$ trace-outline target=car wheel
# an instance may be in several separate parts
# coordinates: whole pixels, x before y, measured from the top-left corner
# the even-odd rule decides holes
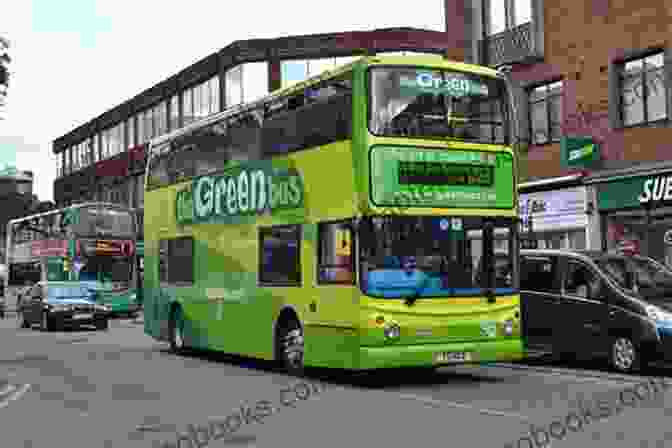
[[[610,352],[611,360],[611,365],[620,372],[627,373],[637,371],[641,366],[641,361],[637,345],[628,337],[624,336],[620,336],[613,339]]]
[[[188,348],[185,343],[184,338],[184,319],[181,307],[178,306],[173,309],[169,322],[169,338],[171,351],[175,354],[182,354],[186,352]]]
[[[109,328],[109,321],[106,317],[106,319],[96,321],[96,325],[95,325],[97,330],[108,330]]]
[[[40,330],[50,332],[48,331],[53,331],[53,327],[48,312],[46,312],[46,311],[42,313],[42,317],[40,325]]]
[[[296,320],[292,319],[285,324],[278,334],[278,354],[283,367],[287,373],[296,376],[303,376],[304,372],[304,338],[303,331],[300,324]]]

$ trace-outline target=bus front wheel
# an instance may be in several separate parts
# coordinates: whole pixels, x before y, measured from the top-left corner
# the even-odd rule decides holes
[[[183,354],[187,349],[184,340],[184,322],[183,313],[181,307],[175,306],[172,311],[169,323],[169,335],[171,351],[175,354]]]
[[[302,376],[304,372],[304,337],[302,328],[298,321],[292,319],[284,323],[279,331],[277,340],[278,346],[278,354],[284,368],[289,373],[296,376]]]

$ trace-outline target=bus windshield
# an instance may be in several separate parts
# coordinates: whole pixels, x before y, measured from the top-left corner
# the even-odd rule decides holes
[[[127,285],[131,281],[132,273],[133,261],[127,257],[99,256],[95,256],[87,258],[79,273],[79,277],[81,281],[99,281],[105,283],[119,283]]]
[[[116,210],[97,206],[87,208],[82,208],[80,214],[80,222],[76,231],[80,234],[87,235],[100,236],[132,237],[135,233],[135,222],[133,214],[128,211]]]
[[[403,298],[410,295],[419,297],[482,296],[488,286],[485,270],[484,256],[488,256],[492,263],[495,276],[494,294],[513,294],[518,286],[517,271],[514,261],[515,235],[516,228],[512,219],[495,219],[494,240],[490,254],[486,253],[482,230],[485,219],[480,217],[375,217],[363,219],[360,230],[361,265],[360,276],[363,293],[374,297],[389,298]]]
[[[509,140],[506,104],[507,104],[505,82],[500,79],[454,71],[399,67],[389,68],[371,68],[370,73],[370,129],[373,134],[381,136],[424,137],[449,137],[473,142],[507,144]]]

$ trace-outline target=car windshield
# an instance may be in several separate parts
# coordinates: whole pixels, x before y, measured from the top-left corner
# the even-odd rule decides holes
[[[60,285],[56,286],[48,286],[47,291],[47,295],[49,299],[57,300],[77,298],[88,298],[90,294],[87,289],[79,286],[63,286]]]
[[[397,67],[395,68],[372,68],[370,72],[370,129],[373,134],[385,136],[426,137],[447,137],[483,143],[497,143],[504,144],[508,142],[506,100],[506,91],[504,81],[495,78],[453,71]]]
[[[627,285],[627,271],[631,272],[635,274],[636,286],[641,288],[672,287],[672,273],[667,269],[658,263],[648,258],[635,256],[630,258],[620,257],[607,258],[598,261],[598,264],[621,288],[628,289],[633,285]]]
[[[488,285],[484,257],[487,253],[486,246],[491,247],[491,260],[494,255],[495,282],[493,290],[494,295],[512,294],[518,288],[518,274],[514,259],[516,229],[512,219],[494,219],[494,240],[488,245],[484,244],[483,236],[484,217],[388,217],[365,218],[360,225],[360,283],[364,294],[384,298],[474,296],[483,295]]]

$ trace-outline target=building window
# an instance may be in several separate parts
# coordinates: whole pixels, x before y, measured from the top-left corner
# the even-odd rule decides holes
[[[243,65],[239,65],[230,69],[226,73],[226,79],[225,83],[226,93],[226,107],[230,107],[239,104],[243,101],[242,90]]]
[[[301,237],[300,226],[292,225],[288,226],[278,226],[259,229],[259,246],[260,250],[259,261],[259,280],[261,284],[269,286],[297,286],[301,284],[301,266],[300,261]]]
[[[532,0],[490,0],[489,5],[488,24],[488,34],[492,35],[500,33],[508,29],[514,28],[523,24],[531,22],[532,16]]]
[[[185,126],[191,123],[195,120],[194,114],[193,101],[193,89],[188,89],[183,92],[182,97],[182,110],[183,116],[182,121],[184,126]]]
[[[101,160],[99,150],[100,150],[99,143],[99,136],[100,135],[96,134],[92,137],[92,151],[93,163],[96,163]]]
[[[63,171],[64,171],[64,175],[68,176],[71,172],[71,147],[70,149],[69,147],[64,149],[63,156],[64,157],[63,162],[64,166]]]
[[[324,223],[318,224],[318,236],[319,240],[318,253],[318,283],[323,284],[328,284],[333,283],[350,285],[354,284],[354,259],[352,247],[352,231],[349,223],[342,222],[340,223]]]
[[[135,146],[135,127],[134,125],[135,121],[135,117],[132,117],[127,120],[127,148],[131,149],[131,147]]]
[[[58,153],[56,156],[57,177],[62,177],[63,175],[63,153]]]
[[[170,109],[169,130],[174,130],[180,128],[179,119],[179,95],[172,95],[170,102]]]
[[[621,116],[624,127],[662,120],[667,118],[666,102],[667,92],[664,70],[664,55],[662,51],[652,55],[628,61],[622,64],[620,75]]]
[[[83,167],[87,167],[91,165],[92,163],[92,155],[91,140],[90,138],[85,140],[82,144],[82,153]]]
[[[155,113],[154,114],[155,117],[154,132],[153,138],[155,138],[166,133],[168,128],[167,125],[168,116],[167,105],[166,101],[161,101],[154,109]]]
[[[529,119],[531,127],[532,144],[539,145],[559,141],[561,136],[562,106],[562,81],[537,86],[529,91]]]
[[[210,114],[216,113],[220,111],[220,89],[219,76],[217,75],[210,80]]]

